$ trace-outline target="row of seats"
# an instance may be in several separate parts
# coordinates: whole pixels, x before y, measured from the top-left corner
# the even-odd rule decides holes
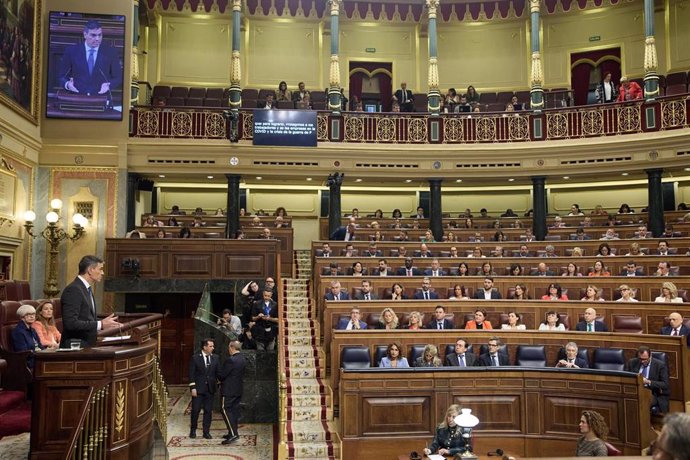
[[[645,330],[640,316],[631,314],[612,315],[613,325],[608,325],[610,332],[644,334]],[[474,320],[474,312],[465,312],[456,314],[447,311],[444,318],[454,323],[455,329],[464,329],[468,321]],[[508,324],[508,313],[493,311],[488,311],[486,317],[494,329],[501,329],[502,324]],[[367,324],[367,329],[374,329],[380,324],[381,312],[361,313],[361,320]],[[527,330],[537,330],[541,323],[540,319],[528,314],[523,314],[516,308],[517,313],[521,315],[523,323]],[[571,330],[577,322],[584,320],[584,315],[580,314],[572,322],[568,313],[558,313],[560,323],[564,325],[566,330]],[[409,323],[410,313],[395,314],[399,320],[399,325],[404,330]],[[420,312],[422,316],[422,324],[427,324],[434,319],[434,312]],[[337,320],[345,323],[350,320],[350,316],[343,314]],[[690,327],[690,317],[684,321],[686,326]],[[604,316],[598,316],[597,321],[604,322]],[[543,318],[544,323],[547,318]]]
[[[352,249],[351,257],[355,257],[359,256],[364,257],[400,257],[400,253],[398,248],[391,248],[385,254],[383,250],[378,249],[376,254],[368,254],[365,249],[360,253],[358,249]],[[503,249],[503,257],[520,257],[520,249]],[[450,257],[450,251],[444,250],[426,257],[436,257],[445,258]],[[546,252],[543,248],[534,252],[530,252],[528,257],[532,257],[543,258]],[[649,250],[651,248],[641,247],[640,251],[647,255],[658,255],[658,249]],[[668,255],[678,255],[678,247],[672,247],[668,249]],[[572,257],[572,248],[564,248],[564,256]],[[316,257],[323,257],[323,249],[315,249],[314,253]],[[421,250],[411,251],[411,257],[421,257]],[[464,249],[465,257],[469,257],[474,250],[468,249]],[[340,256],[343,257],[347,255],[347,249],[343,247],[340,251]],[[612,255],[616,254],[616,248],[611,248]],[[560,248],[555,248],[555,254],[559,256],[558,252]],[[499,245],[506,242],[490,242]],[[583,249],[583,256],[587,256],[585,248]],[[483,248],[489,252],[494,248]],[[459,249],[457,253],[461,254],[462,249]]]
[[[341,368],[346,369],[362,369],[372,367],[378,367],[382,358],[386,355],[388,345],[376,345],[372,360],[369,347],[365,346],[344,346],[341,352]],[[596,348],[591,353],[591,360],[589,350],[585,348],[578,348],[578,356],[586,361],[591,369],[614,371],[624,371],[626,361],[623,349],[612,348]],[[515,359],[513,365],[524,367],[540,367],[555,366],[556,363],[547,363],[545,345],[516,345],[515,350]],[[426,344],[412,345],[407,355],[408,362],[413,366],[414,361],[423,355]],[[444,350],[443,358],[448,355],[454,353],[455,344],[447,344],[443,347],[439,347],[439,351]],[[666,353],[652,351],[652,357],[668,363],[668,357]],[[480,345],[478,356],[489,352],[486,345]],[[564,347],[559,350],[557,361],[566,358]],[[508,355],[508,347],[504,344],[499,348],[499,353]],[[473,353],[474,348],[471,344],[468,348],[468,352]]]
[[[228,104],[228,90],[223,88],[216,88],[184,87],[159,85],[154,87],[152,94],[152,99],[151,104],[155,106],[193,106],[198,107],[202,106],[211,107],[226,107]]]
[[[598,293],[600,298],[606,301],[615,301],[622,297],[619,289],[612,289],[607,287],[600,288]],[[571,300],[579,300],[586,296],[586,288],[578,288],[572,289],[562,286],[561,292]],[[440,299],[447,299],[454,294],[454,286],[442,287],[430,287],[430,291],[438,294]],[[380,299],[391,299],[392,288],[386,287],[384,288],[372,288],[372,292],[376,293]],[[482,289],[480,278],[472,279],[478,286],[464,285],[468,297],[473,298],[475,290]],[[404,287],[404,293],[408,299],[413,299],[415,294],[421,292],[421,287]],[[678,297],[684,300],[682,302],[689,302],[690,300],[686,289],[678,289]],[[509,287],[505,295],[504,299],[513,299],[515,294],[515,287]],[[533,298],[539,298],[546,293],[548,285],[545,283],[544,292],[528,293]],[[352,297],[361,296],[361,287],[354,287],[352,290]],[[626,283],[633,284],[634,282],[627,279],[621,280],[621,284]],[[638,301],[649,301],[653,303],[654,299],[642,299],[636,296]],[[330,292],[328,288],[324,287],[324,294]],[[596,284],[596,278],[591,281]],[[659,289],[659,297],[661,294],[661,289]],[[439,280],[439,278],[434,278],[434,280]],[[520,281],[516,279],[516,284]]]

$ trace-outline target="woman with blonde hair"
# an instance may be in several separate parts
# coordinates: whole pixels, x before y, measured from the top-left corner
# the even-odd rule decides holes
[[[578,247],[574,247],[571,252],[571,256],[574,257],[581,257],[583,256],[583,252],[582,248]]]
[[[578,441],[575,455],[579,457],[602,456],[608,456],[608,450],[605,443],[609,429],[603,417],[597,411],[586,410],[582,412],[579,424],[580,433],[582,434]]]
[[[427,344],[424,349],[423,355],[415,359],[414,367],[442,367],[442,362],[438,354],[438,350],[436,346],[431,344]]]
[[[385,329],[387,330],[398,329],[399,320],[393,309],[387,306],[382,312],[376,329]]]
[[[61,338],[61,332],[57,329],[54,317],[54,306],[49,300],[45,300],[38,304],[36,311],[36,320],[31,325],[36,332],[42,345],[47,348],[58,349]]]
[[[674,283],[670,282],[665,282],[662,284],[661,295],[655,298],[655,302],[662,303],[668,302],[669,303],[683,303],[683,299],[680,297],[678,297],[678,292],[677,288]]]
[[[424,454],[428,456],[435,453],[444,456],[454,456],[457,454],[462,454],[465,450],[465,439],[462,437],[461,428],[455,424],[455,417],[460,415],[460,406],[456,404],[452,404],[447,410],[445,419],[437,427],[435,436],[432,442],[428,447],[424,449]]]
[[[422,329],[423,325],[422,321],[422,317],[421,313],[417,311],[414,311],[409,314],[407,329],[412,330],[417,330]]]

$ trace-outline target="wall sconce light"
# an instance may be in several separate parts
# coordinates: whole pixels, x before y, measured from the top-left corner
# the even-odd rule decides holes
[[[60,243],[67,239],[75,241],[81,238],[84,234],[88,221],[82,214],[78,213],[74,214],[73,219],[73,232],[71,235],[59,225],[60,218],[60,211],[63,204],[60,199],[53,199],[50,203],[50,210],[45,217],[48,224],[39,234],[34,234],[34,222],[36,218],[36,213],[30,209],[24,213],[25,222],[24,226],[28,234],[34,238],[40,235],[46,240],[49,246],[48,259],[44,289],[44,293],[48,299],[56,296],[60,291],[57,286],[57,279],[58,273],[57,264],[58,248]]]

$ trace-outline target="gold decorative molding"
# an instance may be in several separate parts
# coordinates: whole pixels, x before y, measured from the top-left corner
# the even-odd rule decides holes
[[[231,56],[231,67],[230,71],[231,75],[231,85],[240,85],[241,79],[241,68],[240,51],[236,50],[233,50]]]
[[[429,59],[428,78],[428,82],[429,90],[439,90],[439,78],[437,61],[437,57],[430,57]]]
[[[341,0],[329,0],[330,8],[330,12],[331,16],[337,16],[339,15],[340,3]]]
[[[330,58],[329,79],[329,84],[331,88],[340,88],[340,77],[339,56],[336,54],[332,54]]]
[[[541,1],[542,0],[530,0],[530,11],[531,13],[538,12],[540,11]]]
[[[426,6],[428,9],[428,18],[431,19],[436,19],[437,13],[437,9],[440,3],[440,0],[426,0]]]
[[[532,52],[531,83],[532,87],[538,86],[540,87],[543,83],[543,70],[540,52]]]
[[[124,439],[125,414],[126,400],[125,381],[119,381],[114,385],[116,386],[115,399],[115,434],[118,440]]]
[[[241,11],[241,5],[242,7],[241,0],[233,0],[232,5],[232,10],[235,11]]]
[[[656,52],[655,37],[653,36],[647,36],[645,42],[644,69],[646,73],[656,72],[658,67],[657,50]]]

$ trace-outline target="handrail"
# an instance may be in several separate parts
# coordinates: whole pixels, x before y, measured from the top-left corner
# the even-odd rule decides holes
[[[319,142],[397,144],[462,144],[527,142],[654,132],[685,128],[689,127],[690,93],[645,100],[548,109],[543,111],[495,112],[432,115],[426,112],[390,113],[346,112],[338,114],[320,110],[317,115],[317,138]],[[230,139],[223,108],[202,107],[165,107],[135,106],[131,111],[130,137],[147,138]],[[241,109],[238,124],[239,141],[251,141],[253,137],[254,109]],[[330,128],[334,122],[340,128],[334,131]]]
[[[155,365],[153,371],[153,380],[152,385],[154,408],[154,417],[158,424],[162,437],[162,439],[167,440],[167,408],[168,392],[160,366],[160,359],[159,355],[155,355]]]
[[[108,436],[109,429],[107,403],[108,405],[109,385],[107,382],[98,387],[91,387],[87,398],[82,409],[78,422],[71,434],[69,444],[69,448],[64,458],[73,459],[104,459],[106,456],[106,443]]]
[[[279,272],[276,279],[278,294],[278,313],[280,320],[278,330],[278,335],[276,345],[276,349],[278,353],[278,402],[279,408],[278,419],[278,431],[279,435],[278,456],[278,460],[286,460],[288,457],[287,434],[287,379],[285,355],[283,349],[285,342],[286,312],[282,277]],[[277,257],[280,258],[280,253]]]

